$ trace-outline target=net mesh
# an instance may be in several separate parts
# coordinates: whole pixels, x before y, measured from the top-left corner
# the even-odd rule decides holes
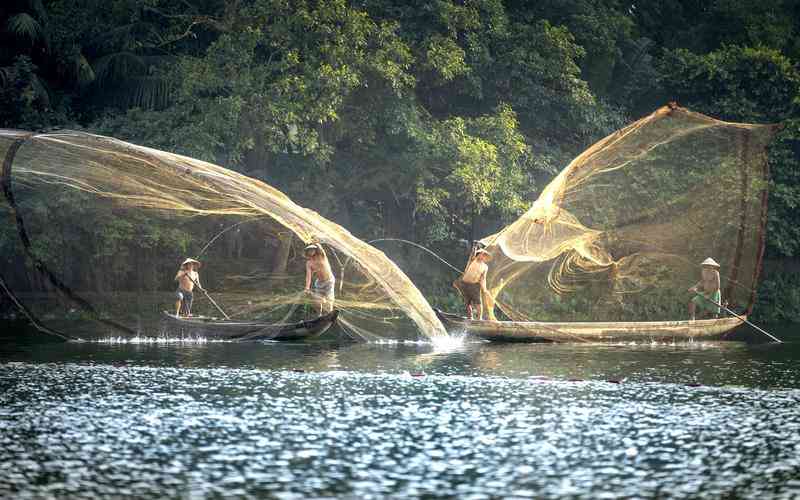
[[[272,322],[296,321],[315,315],[312,297],[302,293],[305,276],[304,244],[319,241],[329,257],[335,278],[336,309],[340,310],[339,322],[347,332],[367,338],[405,331],[409,336],[446,334],[419,290],[384,254],[313,211],[298,206],[279,191],[262,182],[209,163],[82,132],[35,134],[5,130],[0,132],[0,156],[3,160],[4,220],[0,241],[4,261],[0,265],[0,283],[42,328],[65,334],[78,331],[82,337],[151,333],[160,328],[161,310],[174,311],[176,284],[173,278],[184,257],[201,260],[200,281],[216,302],[231,318]],[[222,313],[203,295],[196,292],[193,314],[219,317]]]
[[[550,183],[524,215],[498,233],[483,239],[493,257],[487,282],[491,295],[483,302],[494,303],[513,320],[672,320],[685,318],[690,287],[700,279],[700,262],[710,256],[721,264],[723,302],[747,311],[751,308],[763,250],[768,178],[766,150],[776,126],[722,122],[671,104],[601,140],[579,155]]]

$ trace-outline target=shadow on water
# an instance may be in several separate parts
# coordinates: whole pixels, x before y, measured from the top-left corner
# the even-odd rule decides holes
[[[800,328],[795,325],[770,326],[770,330],[786,340],[785,344],[766,343],[753,332],[738,330],[731,341],[678,343],[570,344],[504,344],[462,339],[440,345],[424,342],[353,343],[334,336],[307,342],[256,342],[250,343],[216,342],[145,341],[59,342],[18,325],[14,331],[7,330],[0,340],[0,359],[33,363],[69,363],[196,368],[251,368],[265,370],[377,372],[509,377],[514,378],[536,377],[563,380],[599,380],[696,384],[721,386],[732,385],[752,387],[800,387],[800,371],[794,365],[800,357]]]

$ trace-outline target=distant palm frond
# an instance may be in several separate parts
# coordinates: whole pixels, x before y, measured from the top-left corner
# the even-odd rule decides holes
[[[132,77],[124,81],[119,81],[112,85],[110,84],[102,88],[98,87],[91,93],[91,97],[99,106],[111,106],[122,109],[138,108],[150,110],[166,108],[173,100],[174,94],[174,87],[167,78],[159,76],[142,76],[140,77]]]
[[[97,83],[102,87],[104,85],[146,75],[148,72],[148,65],[142,57],[130,52],[116,52],[118,53],[109,54],[98,59],[94,65],[94,72]]]
[[[82,52],[75,52],[72,57],[72,68],[75,80],[80,86],[85,86],[93,82],[96,77],[95,72],[91,65]]]
[[[172,95],[172,87],[167,79],[156,76],[147,76],[138,78],[131,82],[135,85],[134,90],[130,95],[129,105],[133,107],[137,107],[145,109],[157,109],[166,107],[170,102]]]
[[[145,109],[156,109],[166,107],[171,100],[173,88],[168,78],[162,74],[162,70],[167,67],[173,58],[166,56],[140,55],[129,52],[118,52],[101,57],[94,64],[94,83],[104,96],[99,97],[103,100],[111,100],[115,106],[130,107],[137,107]]]
[[[13,34],[19,37],[24,37],[29,39],[32,45],[36,43],[37,40],[47,41],[47,37],[41,24],[31,15],[23,12],[15,15],[8,19],[7,24],[7,29]]]
[[[11,68],[7,67],[0,67],[0,87],[4,87],[8,86],[11,80]]]

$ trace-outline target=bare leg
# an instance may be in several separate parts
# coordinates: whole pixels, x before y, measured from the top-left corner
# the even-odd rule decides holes
[[[322,315],[323,305],[324,302],[323,299],[317,298],[315,301],[314,307],[318,317]]]
[[[695,306],[694,302],[690,302],[689,305],[689,316],[691,320],[695,320],[695,310],[696,306]]]
[[[176,306],[175,304],[176,310],[176,316],[180,316],[181,301],[180,299],[176,301]]]
[[[189,296],[184,296],[183,302],[182,303],[184,312],[186,316],[187,317],[191,317],[192,315],[191,311],[193,303],[193,295],[187,295]]]

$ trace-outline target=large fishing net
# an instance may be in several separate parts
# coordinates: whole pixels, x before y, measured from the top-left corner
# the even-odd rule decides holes
[[[316,298],[303,293],[305,278],[304,246],[314,240],[326,250],[335,278],[335,308],[340,311],[339,322],[346,333],[368,339],[406,331],[410,337],[443,335],[444,331],[423,297],[410,281],[384,254],[316,213],[293,203],[286,195],[264,183],[202,161],[80,132],[34,134],[0,129],[3,195],[0,210],[4,217],[0,238],[0,285],[12,299],[40,328],[68,337],[92,338],[113,336],[163,334],[163,311],[175,312],[177,283],[173,280],[184,257],[201,260],[200,282],[210,295],[206,296],[196,290],[192,314],[221,318],[224,312],[234,320],[285,323],[314,318]]]
[[[544,190],[525,215],[496,234],[483,239],[493,257],[487,285],[499,310],[513,320],[686,320],[686,305],[692,296],[686,290],[700,279],[700,262],[709,256],[721,264],[722,298],[729,306],[747,312],[751,309],[763,253],[767,202],[767,160],[765,151],[776,127],[725,122],[669,105],[603,139],[574,159]]]

